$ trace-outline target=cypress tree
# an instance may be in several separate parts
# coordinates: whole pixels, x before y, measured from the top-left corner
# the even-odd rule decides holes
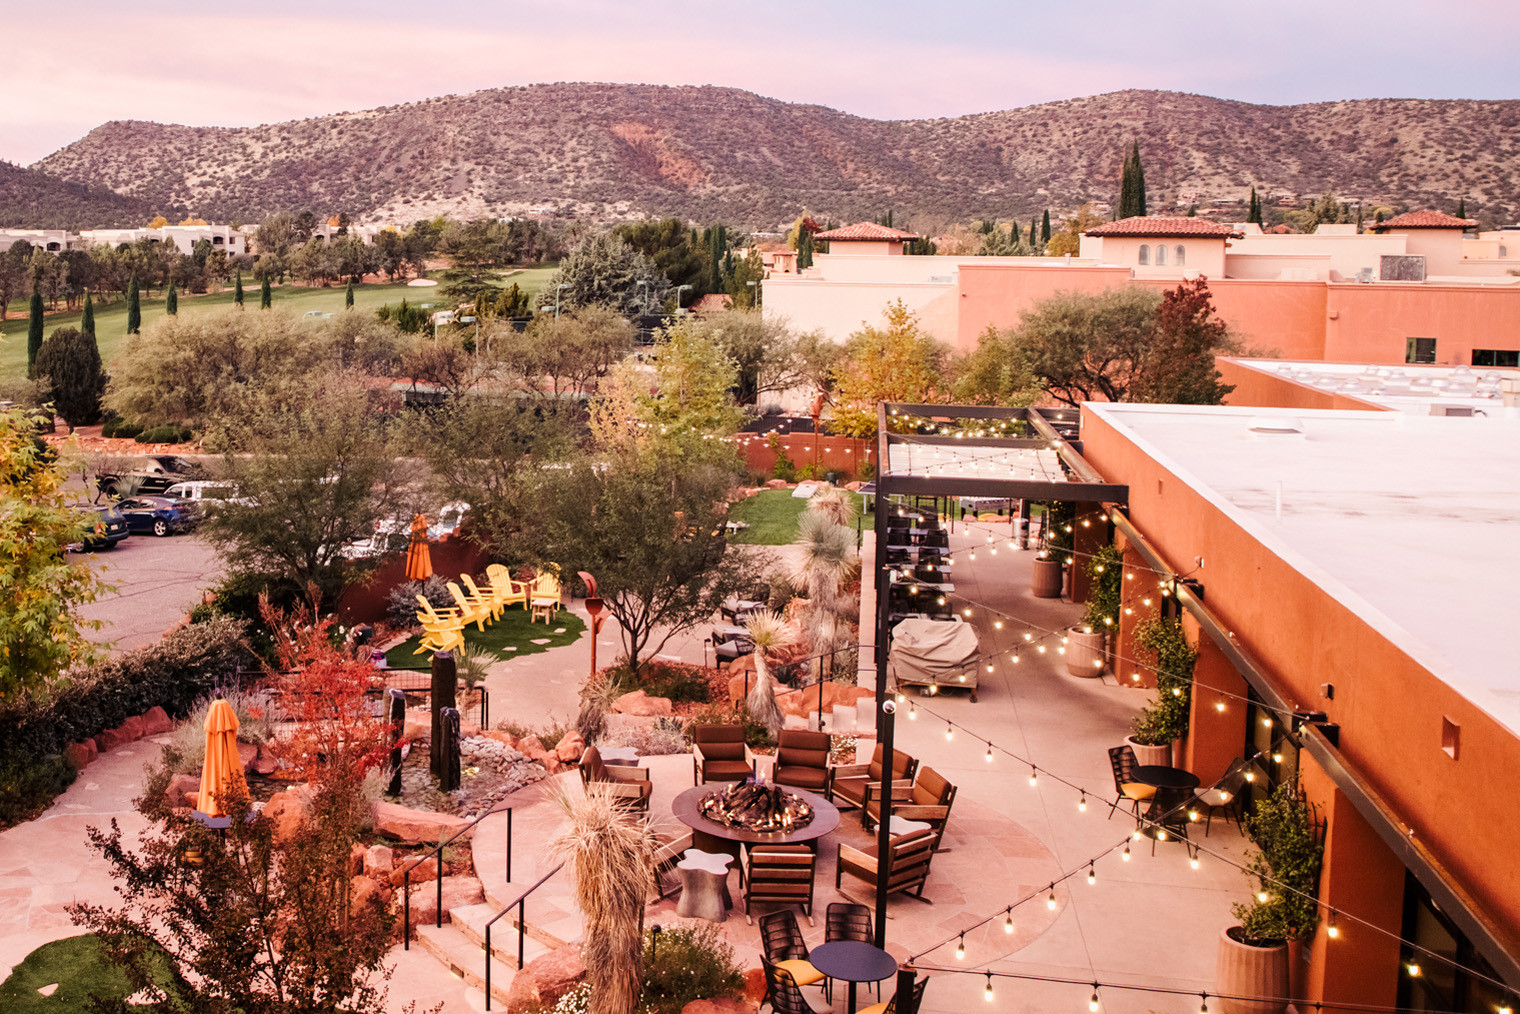
[[[1133,216],[1133,165],[1131,155],[1126,152],[1121,173],[1120,194],[1115,218],[1121,219]]]
[[[37,355],[43,343],[43,320],[44,310],[41,292],[34,288],[30,301],[27,352],[27,377],[34,380]]]
[[[128,294],[127,334],[134,334],[140,332],[141,316],[139,284],[135,273],[130,280]]]
[[[1041,242],[1047,245],[1052,236],[1050,214],[1047,207],[1043,213],[1041,228]]]
[[[234,302],[237,307],[242,308],[244,303],[244,287],[240,268],[236,275],[236,281],[234,298]]]
[[[267,274],[262,281],[261,287],[260,304],[260,309],[267,309],[271,307],[272,303],[272,292],[270,282]]]
[[[1456,213],[1456,217],[1461,218],[1467,218],[1465,207],[1465,197],[1459,198],[1459,205]]]
[[[893,212],[890,208],[886,214],[884,225],[889,228],[894,228]]]
[[[1375,223],[1382,223],[1384,220],[1384,213],[1380,208],[1375,215]]]
[[[1138,148],[1138,141],[1134,141],[1132,153],[1136,215],[1144,217],[1148,214],[1144,172]]]
[[[1248,210],[1246,222],[1262,225],[1262,215],[1260,199],[1254,184],[1251,189],[1248,205]]]
[[[798,247],[797,268],[799,272],[808,268],[813,264],[814,246],[812,233],[804,227],[801,231],[798,241]]]
[[[171,282],[169,289],[166,296],[166,313],[171,316],[177,315],[178,298],[177,295],[177,287]]]
[[[1028,241],[1029,246],[1033,248],[1037,246],[1037,221],[1033,216],[1030,223]]]
[[[92,299],[90,293],[87,292],[82,316],[81,327],[81,332],[92,337],[95,335],[95,318]]]
[[[345,293],[345,309],[352,309],[354,305],[354,287],[351,279],[347,285]]]

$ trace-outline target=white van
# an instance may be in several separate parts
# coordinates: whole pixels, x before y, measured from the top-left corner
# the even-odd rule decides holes
[[[197,480],[176,483],[168,487],[161,495],[168,498],[183,500],[194,503],[227,501],[235,498],[235,489],[230,483],[206,480]]]

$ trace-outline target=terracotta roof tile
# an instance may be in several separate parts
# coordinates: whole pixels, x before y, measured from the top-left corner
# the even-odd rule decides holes
[[[834,229],[816,234],[816,238],[827,241],[850,241],[903,242],[918,239],[916,234],[895,229],[870,222],[862,222],[856,224]]]
[[[1128,218],[1094,227],[1086,231],[1085,235],[1098,237],[1113,236],[1127,236],[1167,238],[1171,237],[1228,238],[1241,238],[1243,234],[1226,225],[1195,217],[1173,217],[1147,216]]]
[[[1422,210],[1403,214],[1373,225],[1373,231],[1381,232],[1392,229],[1470,229],[1477,228],[1479,224],[1476,220],[1456,217],[1432,210]]]

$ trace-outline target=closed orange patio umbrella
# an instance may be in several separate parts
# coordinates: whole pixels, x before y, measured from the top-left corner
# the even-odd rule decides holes
[[[433,573],[427,535],[428,525],[425,516],[419,513],[415,517],[411,527],[411,539],[408,547],[405,574],[409,580],[427,580]]]
[[[211,817],[223,816],[224,812],[217,802],[217,793],[227,797],[237,790],[246,795],[247,790],[242,763],[237,748],[237,731],[239,723],[231,705],[222,698],[212,704],[208,713],[205,726],[206,736],[205,755],[197,810]]]

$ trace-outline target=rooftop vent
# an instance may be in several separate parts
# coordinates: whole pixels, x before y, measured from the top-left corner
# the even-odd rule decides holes
[[[1250,432],[1269,435],[1300,434],[1304,432],[1303,425],[1300,419],[1290,416],[1258,416],[1251,419],[1248,427]]]

